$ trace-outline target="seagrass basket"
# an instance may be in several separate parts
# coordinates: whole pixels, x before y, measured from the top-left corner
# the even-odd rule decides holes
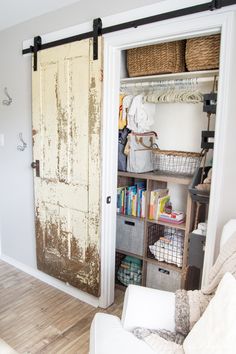
[[[217,69],[219,68],[220,48],[220,34],[216,34],[218,35],[214,35],[189,39],[187,40],[185,57],[186,65],[188,71],[195,71],[204,70]]]
[[[176,73],[185,71],[185,40],[178,41],[165,43],[135,48],[127,50],[127,65],[128,73],[130,77],[143,76],[159,74],[170,73]]]
[[[153,171],[156,173],[162,173],[178,175],[185,175],[189,176],[193,175],[197,168],[200,166],[203,155],[202,153],[190,152],[170,150],[161,150],[158,148],[154,148],[156,149],[152,149],[153,163]]]

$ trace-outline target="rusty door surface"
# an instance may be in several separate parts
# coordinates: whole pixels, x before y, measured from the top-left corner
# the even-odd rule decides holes
[[[102,66],[102,39],[99,38],[98,60],[93,61],[93,40],[89,39],[54,48],[43,50],[38,53],[38,70],[32,73],[33,138],[33,149],[35,173],[34,179],[37,261],[38,269],[93,295],[99,296],[100,286],[100,259],[99,255],[100,233],[100,132],[101,120]]]

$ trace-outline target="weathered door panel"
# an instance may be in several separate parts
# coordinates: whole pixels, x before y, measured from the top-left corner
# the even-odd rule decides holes
[[[93,61],[93,44],[92,39],[88,39],[74,43],[38,52],[38,70],[32,73],[33,131],[33,150],[34,160],[40,160],[40,177],[34,177],[35,195],[36,229],[37,261],[38,269],[93,295],[99,296],[100,284],[100,259],[99,255],[100,235],[100,144],[102,76],[102,41],[99,37],[99,51],[98,60]]]

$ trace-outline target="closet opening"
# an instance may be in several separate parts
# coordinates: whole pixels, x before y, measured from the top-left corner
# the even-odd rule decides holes
[[[214,142],[217,105],[221,33],[199,35],[194,37],[148,45],[121,51],[120,88],[118,126],[118,161],[116,213],[115,287],[124,290],[130,283],[173,292],[181,288],[192,290],[201,288],[205,251],[209,204],[211,196],[211,178],[214,167]]]

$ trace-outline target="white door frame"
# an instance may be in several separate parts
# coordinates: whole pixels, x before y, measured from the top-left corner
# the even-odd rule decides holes
[[[104,36],[104,88],[102,148],[103,163],[102,178],[102,209],[101,252],[101,295],[99,305],[107,308],[114,300],[115,249],[116,225],[116,200],[118,135],[117,137],[120,75],[121,50],[147,44],[184,38],[200,34],[205,35],[221,31],[222,36],[221,47],[221,61],[219,85],[219,92],[214,155],[214,168],[212,181],[211,198],[209,210],[208,228],[203,277],[204,284],[210,268],[214,262],[215,250],[224,221],[221,217],[220,210],[220,193],[222,189],[224,176],[221,165],[224,154],[224,148],[227,140],[225,120],[229,117],[231,104],[230,98],[230,78],[236,71],[233,67],[232,59],[235,54],[235,48],[233,44],[235,40],[235,16],[233,11],[224,10],[193,15],[144,26],[134,29],[126,30]],[[106,203],[107,196],[111,196],[111,204]]]

